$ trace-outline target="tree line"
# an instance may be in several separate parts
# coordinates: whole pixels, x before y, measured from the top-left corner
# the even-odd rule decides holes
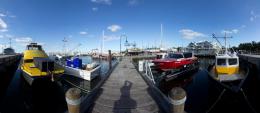
[[[253,53],[260,53],[260,42],[257,42],[253,41],[251,42],[241,43],[237,46],[239,47],[233,47],[234,50],[242,52],[246,52],[250,53],[248,52]]]

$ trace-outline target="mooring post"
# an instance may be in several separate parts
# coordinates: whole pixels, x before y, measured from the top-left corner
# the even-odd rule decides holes
[[[109,69],[112,69],[112,59],[111,50],[108,50],[109,54],[108,58],[109,60]]]
[[[172,105],[172,113],[186,113],[184,110],[186,98],[186,94],[185,90],[179,87],[175,87],[169,92],[168,97]]]
[[[66,93],[66,100],[68,108],[68,113],[79,113],[80,111],[80,104],[81,102],[80,97],[81,91],[79,89],[75,88],[70,88]]]

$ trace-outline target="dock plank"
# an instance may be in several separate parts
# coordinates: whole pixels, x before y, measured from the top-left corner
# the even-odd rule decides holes
[[[159,108],[156,102],[152,97],[149,90],[150,90],[149,87],[137,71],[134,66],[128,58],[124,58],[118,65],[107,80],[103,85],[100,90],[101,90],[99,95],[95,101],[93,106],[92,107],[92,113],[157,113],[159,112]]]

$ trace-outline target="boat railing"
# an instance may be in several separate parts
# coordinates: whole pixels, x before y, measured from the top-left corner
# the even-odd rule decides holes
[[[145,74],[147,77],[147,79],[148,77],[150,81],[154,84],[155,84],[155,82],[153,74],[151,68],[151,62],[150,62],[147,60],[144,61],[144,65],[145,69],[144,67]]]

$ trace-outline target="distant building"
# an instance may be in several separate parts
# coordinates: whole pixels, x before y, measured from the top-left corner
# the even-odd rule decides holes
[[[6,55],[10,55],[15,54],[15,53],[14,49],[10,48],[5,48],[3,51],[4,54]]]
[[[195,56],[196,55],[214,55],[220,51],[221,49],[221,47],[216,43],[211,42],[207,41],[201,41],[199,42],[193,42],[189,43],[187,47],[186,46],[186,51],[189,52],[193,52]]]

